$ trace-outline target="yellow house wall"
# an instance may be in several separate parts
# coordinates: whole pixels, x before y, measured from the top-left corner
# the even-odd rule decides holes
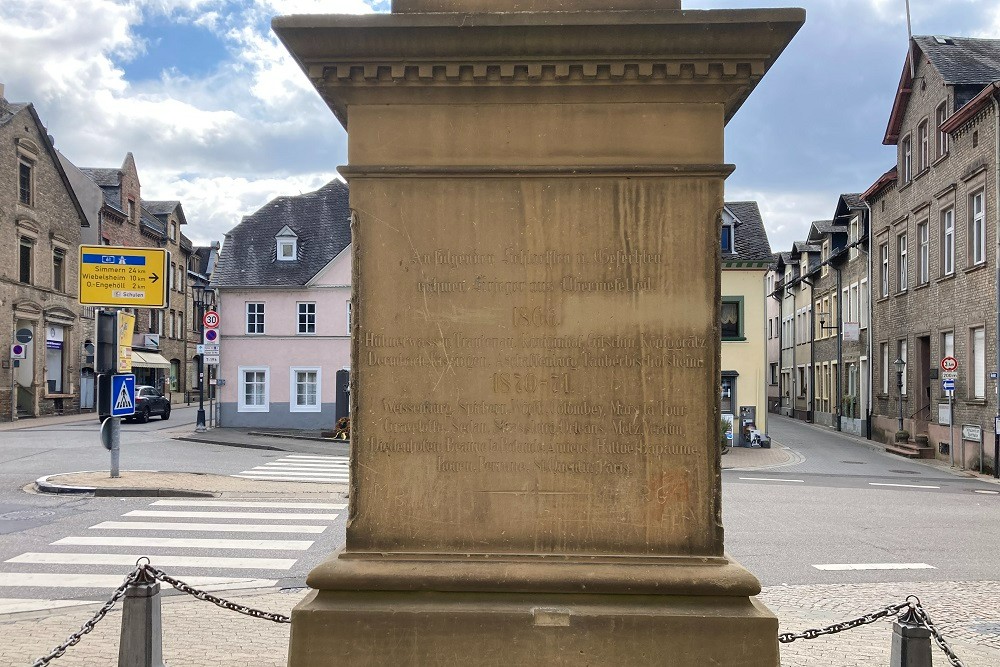
[[[736,389],[737,405],[733,407],[737,412],[740,405],[756,405],[758,430],[767,433],[766,375],[767,353],[766,342],[765,281],[766,269],[728,269],[723,267],[721,279],[721,293],[723,297],[742,296],[744,300],[744,320],[743,333],[746,341],[722,341],[721,368],[725,371],[735,371],[739,374]]]

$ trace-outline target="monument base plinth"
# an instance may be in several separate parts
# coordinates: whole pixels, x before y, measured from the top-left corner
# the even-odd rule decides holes
[[[731,559],[639,559],[638,563],[570,560],[558,561],[507,560],[451,561],[440,559],[407,560],[341,556],[319,566],[310,576],[310,585],[317,587],[293,611],[289,666],[314,667],[338,664],[363,665],[645,665],[773,667],[778,666],[777,618],[752,596],[760,590],[755,578]]]

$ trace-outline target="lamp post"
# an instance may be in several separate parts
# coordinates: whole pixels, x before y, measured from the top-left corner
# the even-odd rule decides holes
[[[198,359],[198,380],[199,402],[196,418],[196,432],[204,432],[207,430],[206,425],[206,414],[204,408],[204,354],[202,353],[197,355]],[[194,293],[196,310],[199,325],[198,330],[200,334],[200,338],[204,344],[204,318],[205,294],[206,288],[202,285],[194,285],[192,288]]]
[[[903,375],[905,363],[900,356],[892,363],[896,369],[898,378],[898,402],[899,406],[898,415],[898,425],[897,434],[903,432],[903,406],[902,401]]]

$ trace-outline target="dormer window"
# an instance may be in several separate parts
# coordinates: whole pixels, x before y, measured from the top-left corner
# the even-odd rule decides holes
[[[737,220],[727,207],[723,209],[722,217],[721,236],[721,250],[722,254],[735,254],[734,230]]]
[[[276,256],[278,261],[293,261],[297,260],[297,236],[287,225],[276,235]]]
[[[721,248],[723,254],[733,254],[733,229],[734,225],[730,223],[727,223],[722,225]]]

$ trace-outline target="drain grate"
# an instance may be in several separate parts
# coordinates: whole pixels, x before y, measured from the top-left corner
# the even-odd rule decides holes
[[[922,474],[921,472],[910,470],[891,469],[889,472],[894,473],[901,474],[914,475],[918,475]]]
[[[852,464],[863,465],[867,463],[865,462],[859,461],[843,460],[844,461],[840,461],[840,463],[848,464]]]

